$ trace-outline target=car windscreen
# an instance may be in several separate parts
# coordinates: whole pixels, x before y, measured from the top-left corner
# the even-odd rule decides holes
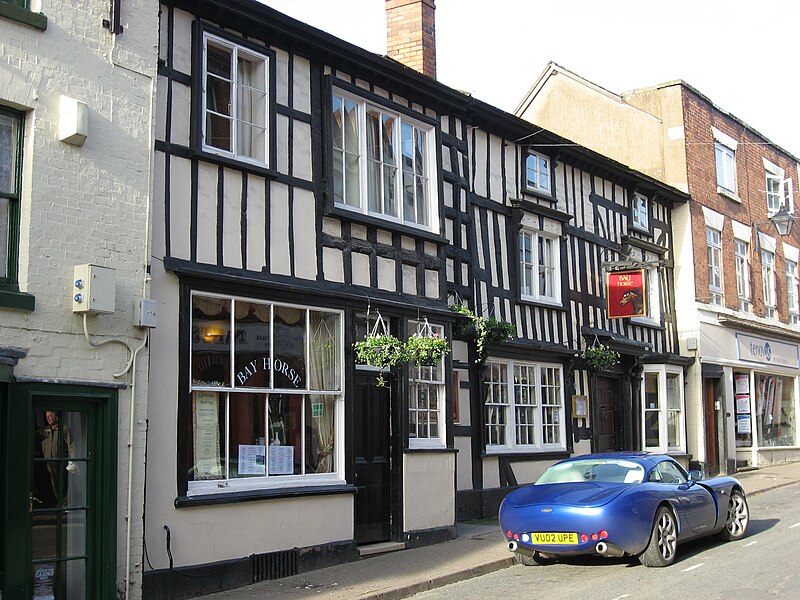
[[[645,473],[644,468],[637,463],[625,460],[588,459],[555,464],[546,470],[534,484],[538,485],[558,483],[591,482],[626,483],[631,484],[642,483]]]

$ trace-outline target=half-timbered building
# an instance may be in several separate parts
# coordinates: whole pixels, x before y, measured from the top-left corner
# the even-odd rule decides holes
[[[152,286],[163,317],[153,336],[147,482],[145,596],[154,597],[168,589],[194,594],[357,559],[359,555],[451,539],[458,519],[488,514],[513,485],[529,481],[556,458],[593,449],[650,447],[682,452],[682,360],[675,354],[670,209],[684,194],[455,90],[392,59],[372,54],[250,0],[162,0],[155,158]],[[353,344],[388,334],[406,345],[415,336],[450,340],[450,353],[431,363],[409,361],[381,369],[358,362]],[[604,275],[623,267],[640,267],[638,313],[617,306],[620,319],[608,319]],[[619,359],[587,371],[582,352],[601,345],[619,353]]]

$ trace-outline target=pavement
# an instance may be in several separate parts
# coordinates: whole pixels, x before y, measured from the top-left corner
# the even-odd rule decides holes
[[[234,600],[283,598],[290,599],[323,598],[327,600],[394,600],[508,567],[514,564],[513,555],[506,549],[504,540],[496,521],[486,520],[478,522],[457,523],[458,538],[447,542],[370,556],[354,562],[312,571],[281,579],[261,582],[255,584],[200,597],[200,600]],[[742,484],[748,497],[800,481],[800,461],[737,472],[735,476]]]

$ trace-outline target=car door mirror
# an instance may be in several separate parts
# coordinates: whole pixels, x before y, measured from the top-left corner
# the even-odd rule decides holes
[[[700,470],[693,470],[689,471],[688,476],[689,481],[697,481],[702,480],[702,474]]]

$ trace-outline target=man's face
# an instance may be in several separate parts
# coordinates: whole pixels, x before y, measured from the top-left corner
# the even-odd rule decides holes
[[[52,427],[52,426],[57,424],[58,422],[58,417],[55,412],[51,411],[46,411],[45,415],[47,423]]]

